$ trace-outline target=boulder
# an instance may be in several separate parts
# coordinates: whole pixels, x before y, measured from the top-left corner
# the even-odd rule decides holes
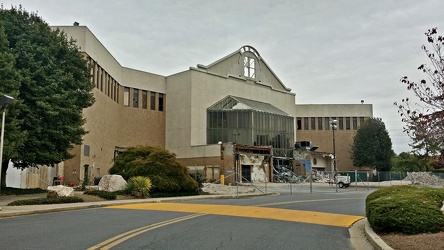
[[[107,191],[111,192],[123,190],[127,187],[127,183],[123,178],[121,175],[106,175],[101,178],[99,184],[98,182],[98,186],[99,190]]]
[[[47,188],[48,192],[47,198],[67,197],[70,196],[74,196],[74,189],[71,187],[67,187],[62,185],[59,185],[55,186],[50,186]]]
[[[444,200],[442,203],[441,211],[444,213]]]

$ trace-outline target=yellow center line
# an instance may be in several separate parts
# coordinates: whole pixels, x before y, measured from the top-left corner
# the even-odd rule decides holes
[[[349,227],[355,222],[363,218],[362,216],[358,216],[320,212],[316,212],[301,210],[295,210],[249,206],[242,206],[220,205],[171,203],[142,203],[138,204],[134,204],[120,205],[107,207],[107,208],[122,209],[149,210],[166,211],[183,212],[205,214],[232,216],[252,218],[269,219],[283,221],[298,222],[332,226],[343,227]]]
[[[205,215],[203,214],[191,214],[193,215],[189,215],[169,220],[142,227],[126,232],[111,238],[93,246],[87,249],[88,250],[103,249],[109,249],[125,241],[138,235],[154,229],[175,223],[194,218]]]

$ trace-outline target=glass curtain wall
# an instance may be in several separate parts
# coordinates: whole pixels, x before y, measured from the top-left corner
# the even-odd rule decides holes
[[[208,110],[207,115],[207,144],[215,144],[220,141],[225,142],[234,142],[240,144],[259,146],[272,146],[274,156],[291,157],[293,145],[292,138],[294,138],[294,117],[251,110]]]

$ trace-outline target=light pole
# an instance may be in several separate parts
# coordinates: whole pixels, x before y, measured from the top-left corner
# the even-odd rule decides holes
[[[2,111],[2,122],[0,140],[0,193],[1,191],[1,186],[2,172],[3,152],[4,136],[5,116],[6,110],[11,106],[14,101],[14,98],[10,96],[6,95],[2,95],[4,96],[0,97],[0,107]]]
[[[337,124],[337,120],[332,119],[330,123],[331,125],[333,136],[333,160],[334,176],[333,180],[335,183],[336,188],[336,192],[338,191],[337,186],[336,179],[337,171],[336,160],[335,143],[335,131],[337,127],[336,124]]]

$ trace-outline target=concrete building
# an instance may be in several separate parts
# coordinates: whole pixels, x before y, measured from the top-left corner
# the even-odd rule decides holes
[[[372,115],[372,105],[295,105],[295,94],[283,84],[254,47],[246,45],[223,58],[207,65],[198,65],[182,72],[168,76],[164,76],[123,67],[90,31],[86,26],[57,26],[70,37],[74,38],[91,67],[92,82],[95,86],[93,91],[96,101],[92,107],[84,110],[85,128],[89,132],[84,138],[83,144],[74,148],[75,158],[64,162],[64,176],[66,184],[78,185],[84,180],[105,175],[112,165],[115,153],[130,146],[147,145],[164,148],[176,154],[178,159],[193,171],[204,171],[208,180],[217,180],[222,175],[226,176],[226,182],[261,181],[269,181],[272,176],[273,157],[288,159],[293,158],[294,142],[303,140],[310,141],[326,154],[332,152],[331,130],[327,129],[326,125],[331,117],[337,117],[341,123],[337,132],[338,164],[345,170],[354,168],[347,157],[350,140],[361,122]],[[324,161],[325,169],[332,163]]]
[[[373,117],[373,109],[371,104],[362,104],[312,104],[306,105],[296,104],[296,111],[297,115],[296,122],[296,135],[298,141],[310,141],[312,145],[318,147],[313,156],[310,162],[306,162],[309,167],[323,171],[331,171],[331,167],[333,163],[328,159],[332,159],[332,154],[335,150],[336,156],[337,171],[349,171],[357,169],[353,166],[353,162],[350,156],[350,150],[353,143],[353,138],[358,128],[362,124],[369,118]],[[331,125],[332,119],[337,121],[335,132],[335,149],[333,149],[333,131]]]

